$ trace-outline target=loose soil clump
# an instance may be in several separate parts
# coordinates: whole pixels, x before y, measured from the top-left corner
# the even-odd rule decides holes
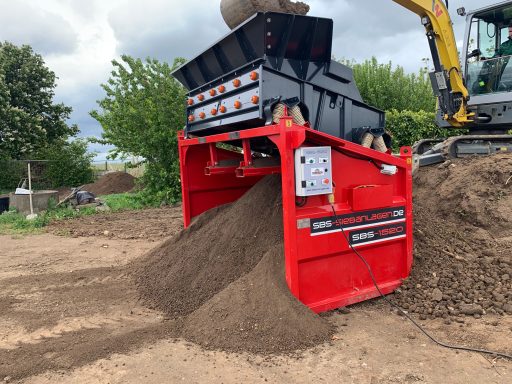
[[[150,253],[134,267],[139,292],[146,303],[153,308],[161,310],[171,317],[183,319],[183,337],[206,347],[234,351],[251,351],[261,353],[289,352],[316,345],[330,339],[333,330],[327,321],[312,312],[301,304],[288,292],[284,278],[284,265],[280,176],[270,176],[263,179],[236,202],[204,213],[188,228]]]
[[[419,314],[421,319],[434,318],[445,318],[447,323],[459,319],[462,315],[478,317],[489,313],[502,315],[506,313],[512,314],[512,238],[509,233],[512,226],[512,155],[497,155],[495,156],[451,161],[437,167],[422,168],[415,178],[414,204],[415,242],[414,264],[411,276],[396,294],[397,303],[410,312]]]
[[[135,177],[127,173],[123,172],[114,172],[110,173],[107,173],[94,183],[85,185],[82,189],[83,191],[87,191],[97,196],[114,194],[123,193],[129,192],[133,190],[135,186]]]

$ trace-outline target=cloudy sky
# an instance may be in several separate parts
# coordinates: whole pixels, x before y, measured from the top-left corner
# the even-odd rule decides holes
[[[28,44],[44,57],[47,64],[59,77],[55,98],[74,108],[70,123],[77,123],[80,127],[82,136],[101,136],[101,127],[89,115],[89,111],[96,108],[96,101],[102,98],[103,92],[99,85],[107,80],[112,69],[111,60],[125,54],[143,58],[151,57],[172,62],[173,58],[177,56],[192,58],[229,31],[222,19],[219,8],[220,0],[0,0],[0,42],[5,40],[18,44]],[[354,59],[358,61],[375,56],[381,61],[391,61],[411,72],[416,71],[422,64],[422,59],[429,56],[428,45],[418,17],[390,0],[307,0],[311,7],[310,15],[334,18],[333,54],[338,58]],[[461,44],[463,36],[464,18],[457,16],[456,9],[464,5],[468,10],[478,8],[496,2],[496,0],[449,0],[457,38]],[[93,147],[98,153],[97,160],[105,157],[105,148]]]

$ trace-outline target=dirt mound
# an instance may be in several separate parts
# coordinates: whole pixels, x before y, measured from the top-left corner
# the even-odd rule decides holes
[[[279,175],[263,179],[235,203],[209,211],[199,217],[191,226],[150,253],[134,267],[138,289],[143,299],[152,307],[163,311],[173,318],[184,318],[184,336],[205,346],[232,351],[246,350],[264,353],[291,351],[328,340],[332,331],[326,321],[305,308],[288,294],[283,294],[284,268],[281,260],[276,264],[276,259],[282,259],[282,211]],[[302,322],[308,327],[307,331],[296,324]],[[306,336],[300,341],[301,329]],[[219,328],[223,329],[222,336],[217,334]]]
[[[255,353],[278,352],[303,349],[323,343],[332,331],[330,324],[320,318],[296,299],[290,292],[284,277],[284,262],[282,245],[270,249],[253,270],[228,286],[192,314],[184,331],[185,338],[210,348],[239,351],[249,351]]]
[[[127,173],[123,172],[114,172],[110,173],[107,173],[94,183],[85,185],[82,190],[90,192],[97,196],[121,193],[129,192],[133,190],[135,186],[135,177]]]
[[[415,179],[415,199],[416,203],[434,210],[437,217],[449,218],[452,222],[461,222],[492,231],[494,235],[509,233],[512,228],[512,155],[505,154],[466,160],[450,161],[438,167],[422,169]]]
[[[459,160],[445,163],[441,166],[421,169],[415,180],[414,205],[415,239],[415,259],[411,276],[395,296],[399,304],[410,312],[419,314],[421,319],[443,317],[448,322],[464,315],[479,317],[487,313],[503,314],[512,312],[512,261],[510,229],[512,225],[512,155],[497,155],[490,157]]]

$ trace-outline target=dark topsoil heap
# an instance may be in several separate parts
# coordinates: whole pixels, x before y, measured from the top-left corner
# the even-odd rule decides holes
[[[249,351],[259,353],[287,352],[310,347],[329,340],[333,330],[327,321],[312,312],[293,297],[287,287],[284,276],[284,261],[282,245],[282,213],[279,175],[265,178],[233,204],[212,210],[202,215],[188,228],[153,251],[136,266],[137,284],[142,297],[152,306],[165,312],[173,318],[183,319],[182,336],[209,348],[218,348],[230,351]]]
[[[94,183],[85,185],[81,190],[90,192],[97,196],[129,192],[133,190],[135,186],[135,177],[127,173],[123,172],[113,172],[111,173],[107,173]]]
[[[419,314],[421,319],[443,317],[448,322],[464,315],[479,317],[487,313],[501,314],[512,313],[512,236],[512,155],[496,155],[489,157],[458,160],[435,167],[422,168],[415,178],[414,205],[415,245],[414,264],[411,276],[395,296],[397,302],[410,312]]]

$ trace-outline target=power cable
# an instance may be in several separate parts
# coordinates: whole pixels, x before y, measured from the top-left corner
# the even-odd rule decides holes
[[[453,345],[439,341],[429,333],[406,312],[399,306],[391,301],[384,295],[379,286],[369,264],[365,258],[352,246],[346,233],[340,222],[336,213],[334,205],[331,203],[332,210],[337,223],[341,224],[339,226],[344,237],[351,249],[365,265],[368,271],[372,281],[380,296],[390,305],[395,308],[405,317],[410,321],[427,337],[436,344],[442,347],[450,349],[467,351],[471,352],[475,352],[497,356],[512,360],[512,355],[500,352],[463,346]]]

